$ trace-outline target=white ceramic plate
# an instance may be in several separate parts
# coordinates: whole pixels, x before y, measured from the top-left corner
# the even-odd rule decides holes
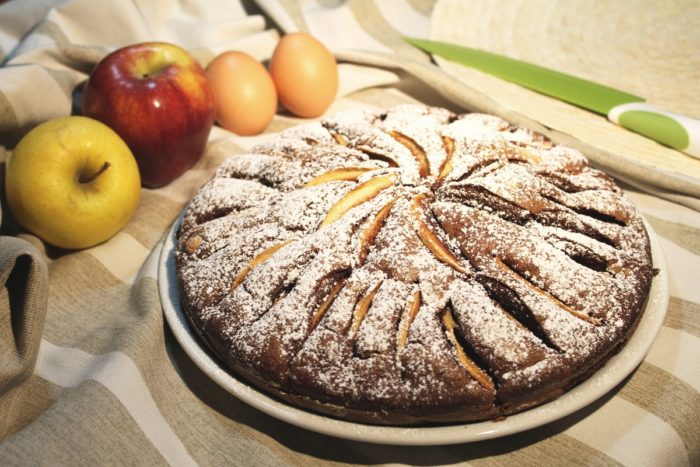
[[[580,385],[553,401],[502,420],[443,426],[419,427],[392,427],[368,425],[338,420],[301,409],[260,392],[219,365],[196,335],[180,305],[174,261],[174,249],[176,242],[176,231],[182,219],[178,219],[165,239],[159,262],[159,289],[165,317],[176,339],[196,365],[214,381],[237,398],[273,417],[309,430],[351,440],[394,445],[440,445],[479,441],[509,435],[537,427],[564,417],[586,406],[603,396],[623,380],[639,365],[650,348],[664,320],[668,301],[668,277],[665,263],[656,236],[647,223],[655,266],[661,272],[654,278],[646,310],[635,332],[621,352],[611,358],[604,367]]]

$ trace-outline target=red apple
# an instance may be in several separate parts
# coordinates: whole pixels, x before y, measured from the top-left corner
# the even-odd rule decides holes
[[[124,139],[136,158],[141,175],[142,184],[147,187],[157,187],[165,185],[179,176],[194,164],[203,154],[216,114],[214,97],[204,70],[188,52],[172,43],[150,42],[128,46],[114,51],[97,64],[85,86],[82,98],[82,110],[84,115],[97,119],[109,126]]]

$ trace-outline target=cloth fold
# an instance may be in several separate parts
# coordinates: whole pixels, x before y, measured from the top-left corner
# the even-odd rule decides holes
[[[48,270],[42,255],[26,241],[12,237],[0,236],[0,413],[6,415],[0,418],[0,440],[8,433],[14,423],[23,394],[21,388],[27,379],[32,375],[37,357],[47,308],[48,288]]]
[[[667,319],[652,350],[638,370],[624,384],[584,410],[537,429],[491,441],[454,446],[400,447],[370,445],[308,432],[270,417],[235,399],[200,371],[179,345],[163,319],[159,298],[157,255],[162,238],[184,206],[224,159],[243,152],[277,132],[306,121],[280,111],[264,135],[239,137],[215,126],[205,155],[194,167],[168,186],[155,190],[143,189],[139,210],[119,234],[101,245],[81,251],[54,251],[34,236],[6,222],[0,238],[0,418],[0,465],[71,465],[157,464],[249,465],[301,465],[411,463],[423,464],[471,462],[489,465],[544,465],[558,463],[696,465],[700,462],[699,373],[695,363],[700,355],[700,292],[695,283],[700,274],[700,213],[679,204],[692,205],[698,198],[680,186],[663,187],[642,172],[599,160],[601,166],[642,189],[628,188],[628,194],[657,231],[668,263],[672,295]],[[382,1],[250,0],[134,0],[127,2],[116,0],[16,0],[0,5],[0,167],[18,139],[37,123],[79,111],[79,88],[96,62],[114,48],[143,40],[171,40],[189,49],[203,65],[224,50],[241,49],[263,61],[269,58],[281,33],[296,30],[310,31],[335,51],[340,63],[340,92],[328,114],[348,109],[381,109],[398,104],[417,102],[497,114],[558,138],[565,138],[526,113],[516,111],[499,98],[440,69],[424,54],[402,42],[401,35],[429,36],[434,2],[421,0]]]

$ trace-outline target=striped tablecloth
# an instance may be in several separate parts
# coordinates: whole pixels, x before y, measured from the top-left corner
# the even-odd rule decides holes
[[[632,375],[603,398],[583,410],[539,428],[490,441],[431,447],[397,447],[338,439],[307,431],[269,417],[234,398],[204,375],[184,353],[164,321],[158,295],[157,256],[163,235],[199,186],[205,182],[223,159],[302,120],[278,115],[263,136],[241,138],[216,128],[203,160],[175,182],[158,190],[143,189],[139,210],[125,228],[108,242],[85,251],[58,251],[16,226],[4,204],[0,241],[0,407],[0,465],[258,465],[417,464],[544,465],[550,464],[699,465],[700,449],[700,211],[689,208],[699,201],[691,190],[674,192],[654,184],[654,177],[631,180],[649,191],[625,187],[656,233],[669,268],[670,298],[666,320],[648,356]],[[256,4],[222,0],[195,2],[168,0],[156,1],[78,0],[63,2],[16,0],[0,5],[0,124],[1,162],[7,157],[21,135],[41,121],[72,112],[74,91],[97,61],[113,47],[150,39],[169,40],[189,48],[205,64],[219,51],[238,47],[262,59],[269,57],[281,31],[308,30],[325,41],[342,59],[340,96],[328,113],[355,107],[382,108],[413,101],[450,107],[509,112],[508,108],[437,70],[426,57],[399,41],[401,34],[429,36],[434,2],[414,0],[329,2],[325,1],[261,0]]]

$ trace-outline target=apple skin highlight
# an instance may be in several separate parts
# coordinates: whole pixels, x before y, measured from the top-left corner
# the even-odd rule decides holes
[[[103,122],[123,138],[135,156],[139,167],[143,186],[153,188],[168,184],[190,168],[203,155],[216,113],[215,99],[204,70],[188,52],[173,44],[158,42],[149,42],[121,48],[108,55],[95,67],[84,88],[82,98],[82,113]]]

